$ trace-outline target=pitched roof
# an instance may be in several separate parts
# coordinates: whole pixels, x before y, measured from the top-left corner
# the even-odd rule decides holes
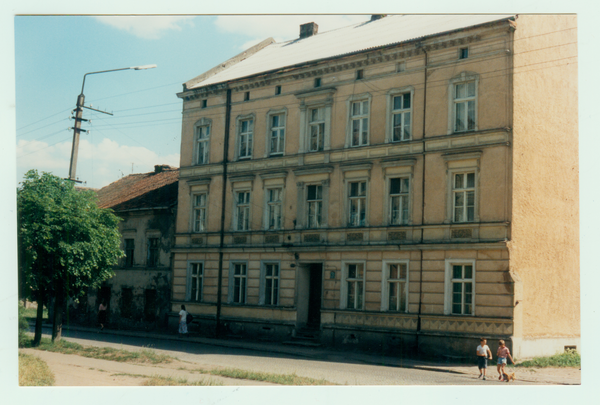
[[[164,165],[160,165],[161,171],[152,172],[140,174],[132,174],[122,178],[97,191],[98,200],[98,206],[102,208],[111,208],[116,211],[135,209],[147,209],[165,207],[169,207],[177,203],[179,169]]]
[[[215,74],[202,75],[185,83],[188,90],[224,82],[313,61],[341,56],[436,35],[515,17],[515,15],[447,15],[391,15],[377,20],[365,22],[317,34],[310,37],[278,43],[265,41],[265,46],[259,47],[254,51],[248,50],[247,55],[243,53],[232,59],[240,60],[221,69],[211,69]]]

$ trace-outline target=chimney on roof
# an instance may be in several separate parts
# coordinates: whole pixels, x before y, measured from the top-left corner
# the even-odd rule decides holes
[[[372,15],[371,16],[370,22],[371,21],[373,21],[381,19],[385,17],[387,15],[383,14],[374,14]]]
[[[155,174],[161,173],[163,170],[168,169],[171,167],[168,165],[156,165],[155,164],[154,169]]]
[[[318,25],[313,22],[312,22],[300,25],[300,39],[310,37],[317,34],[318,32]]]

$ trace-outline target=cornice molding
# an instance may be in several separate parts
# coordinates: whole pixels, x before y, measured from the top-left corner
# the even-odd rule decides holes
[[[237,83],[229,87],[228,83],[221,83],[183,92],[177,94],[178,97],[188,101],[222,93],[229,88],[234,92],[243,91],[291,81],[320,76],[324,74],[339,72],[392,61],[401,60],[436,50],[470,44],[481,40],[481,35],[474,34],[463,37],[443,40],[436,42],[424,44],[420,41],[412,40],[407,42],[389,45],[387,49],[364,50],[347,56],[343,56],[339,59],[331,58],[312,62],[312,66],[296,67],[282,67],[279,72],[264,73],[260,76],[255,76],[254,78],[242,79]],[[425,43],[436,39],[428,38]],[[357,60],[350,60],[359,57],[363,59]]]

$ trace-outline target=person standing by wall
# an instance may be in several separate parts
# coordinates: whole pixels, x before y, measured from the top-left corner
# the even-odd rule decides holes
[[[179,313],[179,332],[180,336],[184,336],[188,333],[187,326],[187,312],[185,308],[185,305],[181,304],[181,310]]]
[[[100,331],[104,330],[104,326],[107,322],[107,307],[106,302],[103,298],[99,306],[98,315],[98,321],[100,325]]]

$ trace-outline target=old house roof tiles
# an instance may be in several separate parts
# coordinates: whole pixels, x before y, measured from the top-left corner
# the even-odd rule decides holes
[[[135,209],[147,209],[167,207],[177,204],[179,169],[165,165],[161,165],[157,171],[139,174],[132,174],[122,178],[97,191],[98,201],[99,208],[111,208],[116,211],[130,210]]]

